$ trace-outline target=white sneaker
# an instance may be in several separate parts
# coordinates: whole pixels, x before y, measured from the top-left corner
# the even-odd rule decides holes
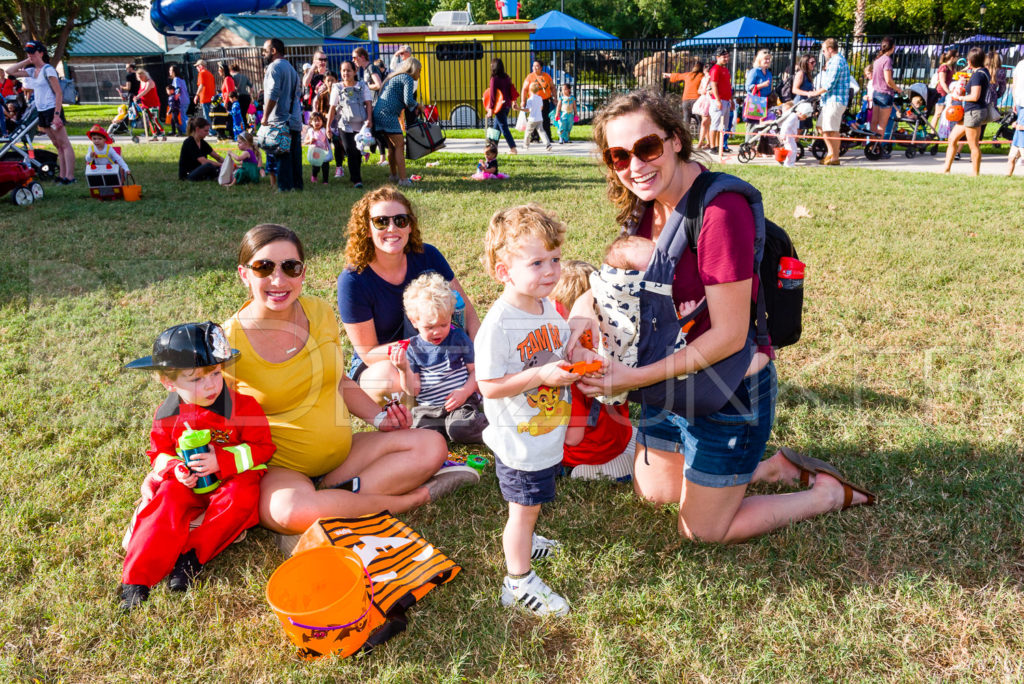
[[[553,591],[535,572],[531,571],[525,578],[514,580],[506,575],[503,581],[501,600],[503,606],[516,606],[540,616],[565,616],[570,612],[570,608],[565,599]]]
[[[557,554],[561,552],[562,546],[560,542],[543,537],[534,533],[532,537],[531,550],[531,560],[541,560]]]
[[[619,483],[628,483],[632,481],[636,444],[636,430],[634,426],[632,437],[625,450],[618,456],[603,464],[597,465],[591,465],[587,464],[575,466],[570,473],[571,479],[595,480],[612,480]]]

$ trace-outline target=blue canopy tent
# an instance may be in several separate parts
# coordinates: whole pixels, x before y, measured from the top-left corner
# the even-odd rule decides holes
[[[621,39],[557,10],[551,10],[530,22],[537,28],[531,37],[531,46],[532,50],[571,49],[622,49]]]
[[[676,44],[672,48],[677,49],[688,47],[715,45],[750,45],[756,43],[789,43],[793,32],[749,17],[741,17],[732,21]],[[817,40],[798,34],[799,45],[806,46],[817,44]]]

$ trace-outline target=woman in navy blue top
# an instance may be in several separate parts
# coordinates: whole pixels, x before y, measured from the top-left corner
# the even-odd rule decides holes
[[[394,187],[386,186],[365,195],[353,206],[347,228],[346,265],[337,282],[338,307],[344,329],[355,350],[348,373],[370,396],[379,401],[400,389],[397,371],[388,358],[388,347],[393,343],[413,336],[417,332],[406,323],[402,299],[405,287],[419,275],[435,271],[449,281],[465,302],[465,326],[470,339],[474,338],[480,323],[472,303],[445,258],[433,245],[423,244],[415,213],[409,200]]]

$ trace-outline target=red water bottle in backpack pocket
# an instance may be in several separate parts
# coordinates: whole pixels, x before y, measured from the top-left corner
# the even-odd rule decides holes
[[[779,289],[799,289],[803,287],[806,265],[802,262],[795,258],[789,257],[781,257],[779,261],[777,287]]]

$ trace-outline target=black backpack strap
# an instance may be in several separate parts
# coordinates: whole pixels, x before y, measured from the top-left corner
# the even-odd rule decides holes
[[[716,180],[726,174],[718,172],[703,171],[694,181],[686,196],[686,204],[683,225],[684,230],[690,250],[696,255],[698,240],[702,228],[707,192]],[[765,282],[760,278],[759,269],[760,263],[755,263],[754,271],[759,277],[759,284],[753,314],[755,322],[757,345],[762,346],[769,346],[771,341],[768,329],[765,297],[764,292]]]

